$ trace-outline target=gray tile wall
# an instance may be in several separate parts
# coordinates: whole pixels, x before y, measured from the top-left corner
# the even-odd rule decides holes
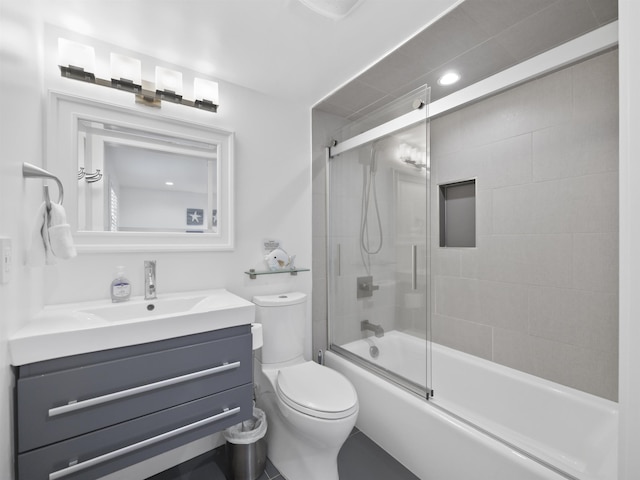
[[[397,179],[401,176],[394,168],[394,162],[389,162],[396,150],[392,141],[375,144],[377,163],[375,182],[383,236],[382,246],[377,254],[367,255],[360,252],[360,239],[363,180],[369,176],[368,162],[371,156],[370,145],[344,153],[332,161],[330,182],[332,198],[334,202],[330,223],[330,231],[332,235],[329,239],[333,265],[337,267],[337,248],[340,244],[340,275],[335,278],[328,296],[333,300],[328,313],[333,318],[331,335],[334,343],[341,345],[363,338],[359,321],[366,319],[388,331],[397,329],[399,316],[396,311],[398,304],[399,287],[408,281],[399,277],[398,272],[404,270],[409,272],[410,256],[409,240],[402,245],[397,240],[396,232],[400,227],[400,216],[397,211],[402,200],[394,200],[394,188],[400,189]],[[379,231],[372,192],[368,216],[370,245],[375,251],[380,244]],[[373,276],[373,283],[379,287],[371,298],[357,298],[358,277]],[[422,176],[422,188],[419,192],[424,192],[424,176]],[[425,324],[426,313],[421,318]]]
[[[617,49],[598,56],[431,121],[433,295],[433,341],[612,400],[617,400],[618,305],[618,102]],[[477,249],[438,248],[437,184],[477,177]]]

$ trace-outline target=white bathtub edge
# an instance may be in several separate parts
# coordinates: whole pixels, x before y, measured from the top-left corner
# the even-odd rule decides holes
[[[490,478],[494,480],[566,480],[564,477],[541,465],[433,407],[423,400],[398,388],[392,387],[386,381],[327,350],[325,354],[325,365],[345,375],[353,384],[357,391],[360,405],[360,412],[356,426],[364,433],[418,477],[439,480],[466,480],[470,478]]]

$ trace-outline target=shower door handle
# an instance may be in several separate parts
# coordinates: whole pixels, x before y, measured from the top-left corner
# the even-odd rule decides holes
[[[417,245],[411,245],[411,265],[412,263],[411,272],[411,290],[417,290]]]

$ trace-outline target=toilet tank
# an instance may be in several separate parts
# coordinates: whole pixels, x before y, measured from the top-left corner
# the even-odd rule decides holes
[[[304,350],[306,315],[306,294],[298,292],[293,292],[277,295],[257,296],[253,297],[253,302],[256,306],[256,322],[262,324],[263,344],[262,349],[256,352],[258,359],[264,364],[272,364],[290,361],[303,356]]]

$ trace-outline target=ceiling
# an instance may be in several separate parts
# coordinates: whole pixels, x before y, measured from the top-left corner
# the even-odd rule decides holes
[[[339,21],[319,15],[296,0],[39,0],[39,8],[44,22],[209,75],[222,81],[227,81],[280,98],[310,106],[379,60],[461,0],[361,0],[349,15]]]
[[[436,99],[617,19],[617,0],[361,0],[349,15],[339,21],[319,15],[296,0],[40,0],[40,9],[45,22],[184,67],[273,96],[308,105],[318,104],[318,109],[354,120],[424,84],[431,85],[431,100]],[[453,87],[439,87],[437,77],[447,69],[457,69],[463,79]]]
[[[466,0],[392,53],[317,105],[317,109],[353,120],[359,119],[374,110],[426,84],[431,87],[431,101],[435,100],[613,21],[617,19],[617,0]],[[443,73],[453,69],[461,74],[461,80],[453,86],[445,87],[438,85],[437,80]]]

